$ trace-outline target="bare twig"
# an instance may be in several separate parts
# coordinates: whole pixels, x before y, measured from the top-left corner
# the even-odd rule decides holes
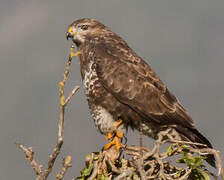
[[[64,88],[64,87],[68,78],[69,73],[72,59],[71,52],[73,52],[74,48],[73,45],[70,49],[70,54],[67,62],[65,71],[63,76],[63,80],[60,82],[59,83],[60,104],[60,115],[58,127],[58,138],[56,146],[53,151],[53,152],[50,156],[50,158],[48,162],[48,165],[45,171],[44,176],[46,180],[48,176],[52,170],[52,168],[57,157],[60,152],[63,142],[63,138],[64,120],[64,116],[65,108],[67,104],[70,100],[71,98],[79,88],[79,86],[76,86],[71,93],[67,99],[65,101]]]
[[[139,172],[141,179],[142,180],[146,180],[146,172],[145,174],[143,162],[142,156],[141,154],[141,158],[135,161],[136,163],[137,171]]]
[[[42,169],[42,166],[37,164],[33,157],[34,156],[34,152],[32,148],[26,148],[17,142],[16,143],[17,146],[21,149],[22,149],[26,156],[26,157],[30,163],[37,175],[37,179],[40,180],[46,180],[49,175],[52,171],[55,161],[59,154],[61,150],[61,148],[63,144],[63,138],[64,120],[64,116],[65,108],[68,103],[71,99],[74,94],[76,93],[79,88],[79,86],[75,86],[74,88],[67,98],[65,98],[64,91],[64,87],[68,78],[68,77],[70,70],[71,62],[73,57],[78,55],[81,52],[73,53],[74,47],[75,46],[71,46],[70,50],[70,54],[67,62],[65,72],[64,72],[62,81],[59,82],[59,86],[60,104],[60,113],[58,125],[58,132],[57,143],[51,155],[50,155],[48,163],[46,168],[44,172]],[[58,174],[57,179],[62,179],[65,173],[70,166],[71,158],[71,156],[67,156],[64,162],[63,166],[62,171]]]
[[[69,95],[68,97],[65,101],[65,105],[67,105],[67,104],[71,99],[72,97],[77,91],[80,87],[81,86],[75,86],[72,91]]]
[[[98,171],[98,163],[96,160],[94,163],[94,167],[93,171],[91,175],[88,179],[89,180],[93,180],[97,177]]]
[[[24,153],[26,157],[26,158],[30,163],[33,169],[38,176],[41,176],[42,174],[42,165],[37,165],[39,164],[35,161],[34,156],[34,152],[32,147],[28,148],[25,147],[21,144],[17,142],[14,143],[24,152]]]
[[[121,180],[125,178],[126,177],[131,177],[133,175],[133,171],[129,169],[125,171],[124,171],[113,180]]]
[[[71,163],[71,161],[72,157],[70,156],[66,156],[65,160],[64,158],[63,160],[61,172],[56,175],[56,180],[62,180],[63,179],[66,172],[67,172],[68,168],[72,166]]]
[[[169,138],[167,141],[171,143],[175,143],[184,144],[188,145],[186,144],[200,146],[204,147],[208,147],[206,146],[208,145],[199,143],[184,141],[176,140],[173,138],[171,137],[173,136],[167,135]]]
[[[187,179],[190,174],[192,170],[193,169],[189,169],[187,170],[186,170],[185,174],[180,178],[179,179],[179,180],[183,180]]]

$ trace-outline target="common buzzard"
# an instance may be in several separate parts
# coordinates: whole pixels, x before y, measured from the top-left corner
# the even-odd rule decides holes
[[[101,23],[93,19],[84,18],[75,21],[68,27],[67,38],[71,38],[76,45],[79,51],[81,52],[79,56],[80,60],[81,74],[84,84],[89,107],[96,126],[102,134],[106,135],[106,139],[114,139],[104,147],[108,148],[114,143],[119,150],[119,139],[122,138],[124,129],[130,127],[142,131],[142,133],[154,139],[158,139],[158,133],[170,127],[177,134],[176,139],[205,144],[211,148],[211,144],[195,127],[194,122],[184,108],[177,99],[167,88],[147,63],[132,50],[124,40]],[[206,160],[215,168],[215,161],[214,156],[209,155]]]

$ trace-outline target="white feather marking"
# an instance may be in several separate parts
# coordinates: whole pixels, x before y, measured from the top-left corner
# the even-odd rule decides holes
[[[90,92],[93,91],[91,92],[95,93],[94,90],[94,85],[95,85],[97,80],[98,80],[97,74],[95,68],[93,68],[93,66],[94,62],[92,60],[89,64],[87,71],[85,73],[84,80],[85,92],[88,99],[90,97],[88,97]]]
[[[101,106],[95,106],[92,110],[92,115],[95,122],[96,127],[97,126],[101,133],[105,134],[111,131],[115,122],[116,122],[113,118],[113,117],[106,109]],[[122,130],[123,128],[122,124],[118,129]]]
[[[91,114],[94,120],[96,126],[99,130],[101,133],[105,134],[111,131],[115,122],[116,122],[113,118],[113,117],[106,109],[101,106],[94,106],[92,103],[90,107],[91,111]],[[85,73],[84,78],[85,93],[89,101],[92,96],[90,96],[96,94],[96,88],[100,86],[99,78],[98,77],[96,71],[94,67],[94,61],[92,58],[88,66],[88,68]],[[121,130],[124,128],[122,125],[117,128],[120,130]],[[90,52],[89,56],[91,57],[92,55]]]

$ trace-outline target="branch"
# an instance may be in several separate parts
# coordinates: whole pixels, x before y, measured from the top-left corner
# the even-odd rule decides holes
[[[63,164],[62,162],[63,168],[62,166],[61,172],[56,175],[56,180],[62,180],[63,179],[66,172],[67,172],[68,168],[72,166],[71,163],[72,156],[71,158],[71,156],[67,156],[64,160],[63,158]]]
[[[42,175],[42,165],[37,165],[39,164],[35,161],[34,156],[34,152],[32,147],[28,148],[25,147],[21,144],[17,142],[14,143],[24,152],[24,153],[26,157],[26,158],[30,163],[33,169],[38,176]]]
[[[34,170],[37,175],[37,180],[46,180],[51,172],[54,165],[55,161],[59,154],[61,150],[61,148],[63,144],[63,139],[64,119],[64,115],[66,106],[77,91],[80,87],[76,85],[67,98],[65,98],[64,91],[64,87],[68,78],[68,77],[70,70],[71,62],[73,57],[78,55],[81,52],[73,53],[74,47],[75,46],[71,46],[70,51],[69,57],[67,62],[65,72],[64,72],[62,81],[59,82],[59,86],[60,106],[60,113],[58,125],[58,130],[57,143],[51,155],[50,155],[46,170],[45,168],[45,171],[42,170],[42,165],[38,165],[34,159],[34,152],[32,148],[26,148],[22,145],[16,141],[16,145],[21,149],[22,149],[25,154],[27,159],[30,163]],[[61,180],[69,167],[71,167],[71,156],[67,156],[64,161],[63,163],[63,167],[60,173],[58,174],[57,175],[57,179]]]
[[[63,80],[59,82],[59,86],[60,102],[60,115],[58,127],[58,138],[56,146],[53,151],[53,152],[50,156],[50,157],[47,168],[44,175],[45,179],[46,179],[51,171],[55,161],[59,153],[63,143],[63,138],[64,120],[64,116],[65,108],[68,103],[71,99],[72,97],[77,91],[80,87],[81,86],[75,86],[74,88],[67,99],[65,101],[64,91],[64,87],[68,78],[69,73],[70,71],[70,67],[72,58],[73,57],[69,56],[66,66],[66,69],[63,76]],[[71,47],[72,50],[75,47]]]
[[[151,149],[142,146],[142,142],[139,146],[131,146],[121,145],[121,151],[114,152],[116,149],[114,145],[110,149],[92,153],[86,159],[86,166],[81,172],[81,176],[77,177],[77,179],[85,179],[89,180],[94,179],[117,179],[115,180],[123,179],[146,180],[144,179],[174,180],[179,180],[194,179],[197,177],[198,180],[203,180],[218,179],[212,172],[208,171],[203,163],[206,155],[211,154],[216,155],[217,162],[219,169],[217,170],[222,171],[221,161],[220,156],[217,150],[208,148],[203,148],[201,149],[194,146],[192,147],[189,145],[196,145],[189,142],[183,141],[175,141],[175,143],[170,145],[165,152],[161,152],[161,146],[168,142],[174,142],[173,138],[169,139],[169,137],[172,133],[170,129],[165,131],[160,134],[158,139],[155,143],[153,149]],[[173,164],[169,157],[182,157],[176,162],[184,164],[184,165]],[[221,178],[223,179],[222,173],[221,174]],[[168,139],[163,138],[167,137]]]

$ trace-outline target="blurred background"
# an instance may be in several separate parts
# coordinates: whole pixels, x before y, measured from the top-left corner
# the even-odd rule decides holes
[[[1,150],[0,157],[0,179],[15,179],[19,180],[35,178],[35,174],[25,159],[23,153],[12,143],[16,140],[27,146],[33,146],[38,163],[45,165],[56,143],[58,117],[59,119],[58,83],[62,78],[71,43],[65,39],[65,35],[68,25],[78,18],[88,17],[98,19],[126,40],[131,47],[145,60],[149,63],[155,71],[182,103],[192,116],[196,123],[197,128],[211,141],[215,148],[219,149],[224,160],[224,145],[223,134],[224,122],[223,118],[224,104],[224,34],[224,0],[155,0],[143,0],[139,1],[133,0],[69,0],[65,1],[57,0],[40,1],[34,0],[0,0],[0,7],[0,113],[1,119],[0,134]],[[79,175],[79,171],[84,165],[84,156],[93,151],[99,151],[105,143],[104,138],[95,128],[91,118],[83,91],[83,86],[68,105],[65,117],[65,140],[62,152],[56,162],[56,166],[49,179],[55,179],[55,174],[60,169],[62,156],[71,155],[73,159],[73,166],[69,170],[65,179],[69,179]],[[76,85],[82,85],[78,61],[75,57],[72,66],[72,70],[66,90],[67,94]],[[130,131],[128,133],[128,144],[138,143],[138,133]],[[150,146],[154,141],[146,137],[144,143]]]

